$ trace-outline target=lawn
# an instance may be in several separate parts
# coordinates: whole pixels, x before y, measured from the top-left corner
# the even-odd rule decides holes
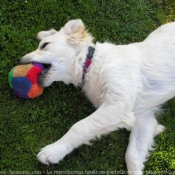
[[[119,130],[101,138],[100,140],[92,141],[92,145],[81,146],[69,155],[57,165],[45,166],[37,161],[36,156],[40,148],[57,140],[65,134],[70,127],[76,122],[92,113],[95,109],[85,97],[80,88],[76,88],[71,85],[67,86],[62,83],[58,82],[53,83],[50,87],[44,89],[44,93],[40,97],[30,100],[21,99],[15,96],[9,86],[7,78],[8,73],[13,66],[17,65],[20,57],[36,49],[38,42],[36,39],[37,32],[53,28],[58,29],[71,19],[81,18],[97,41],[102,42],[109,41],[118,44],[125,44],[142,41],[149,33],[162,24],[175,20],[175,1],[173,0],[106,0],[67,0],[63,1],[59,0],[44,0],[40,1],[30,0],[1,0],[0,5],[0,99],[0,174],[59,174],[59,170],[66,174],[104,174],[115,173],[126,174],[126,166],[124,157],[128,142],[129,132],[125,130]],[[150,174],[152,173],[161,174],[175,171],[175,98],[162,106],[163,110],[158,116],[158,121],[167,128],[163,133],[156,137],[156,144],[155,148],[146,164],[145,174]]]

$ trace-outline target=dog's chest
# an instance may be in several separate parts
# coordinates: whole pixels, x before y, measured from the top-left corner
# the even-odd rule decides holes
[[[101,105],[102,101],[103,101],[101,95],[102,97],[100,89],[94,84],[94,86],[90,85],[85,87],[84,89],[85,93],[89,100],[93,103],[96,108],[97,108]]]
[[[83,88],[83,89],[86,95],[89,99],[94,105],[97,109],[100,106],[103,101],[103,93],[101,89],[100,82],[98,79],[97,74],[95,74],[94,73],[93,78],[90,79],[89,75],[88,77],[87,75],[88,82],[87,80]]]

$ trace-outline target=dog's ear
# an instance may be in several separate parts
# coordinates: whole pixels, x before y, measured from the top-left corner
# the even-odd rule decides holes
[[[68,41],[73,44],[79,44],[83,41],[91,42],[93,38],[87,31],[83,23],[80,19],[76,19],[78,20],[72,20],[66,23],[64,27],[63,28],[64,32],[67,36]]]
[[[53,29],[52,29],[48,31],[42,31],[37,34],[37,39],[40,40],[41,40],[46,37],[52,35],[56,33],[57,31]]]
[[[83,23],[80,19],[76,19],[78,20],[71,20],[65,24],[64,29],[65,34],[70,35],[74,33],[79,33],[84,31],[85,29],[85,27]]]

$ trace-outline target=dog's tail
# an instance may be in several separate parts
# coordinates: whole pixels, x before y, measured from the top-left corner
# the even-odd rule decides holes
[[[154,136],[157,136],[158,135],[165,130],[165,127],[162,125],[160,125],[158,124],[155,129]]]

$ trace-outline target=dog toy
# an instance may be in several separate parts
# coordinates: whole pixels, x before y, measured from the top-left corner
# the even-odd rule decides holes
[[[33,64],[20,65],[13,67],[9,73],[8,78],[9,84],[10,86],[13,90],[15,94],[21,98],[29,99],[30,98],[35,98],[37,97],[43,93],[43,87],[39,86],[38,83],[38,77],[44,68],[45,67],[41,64],[37,63],[31,63]]]

